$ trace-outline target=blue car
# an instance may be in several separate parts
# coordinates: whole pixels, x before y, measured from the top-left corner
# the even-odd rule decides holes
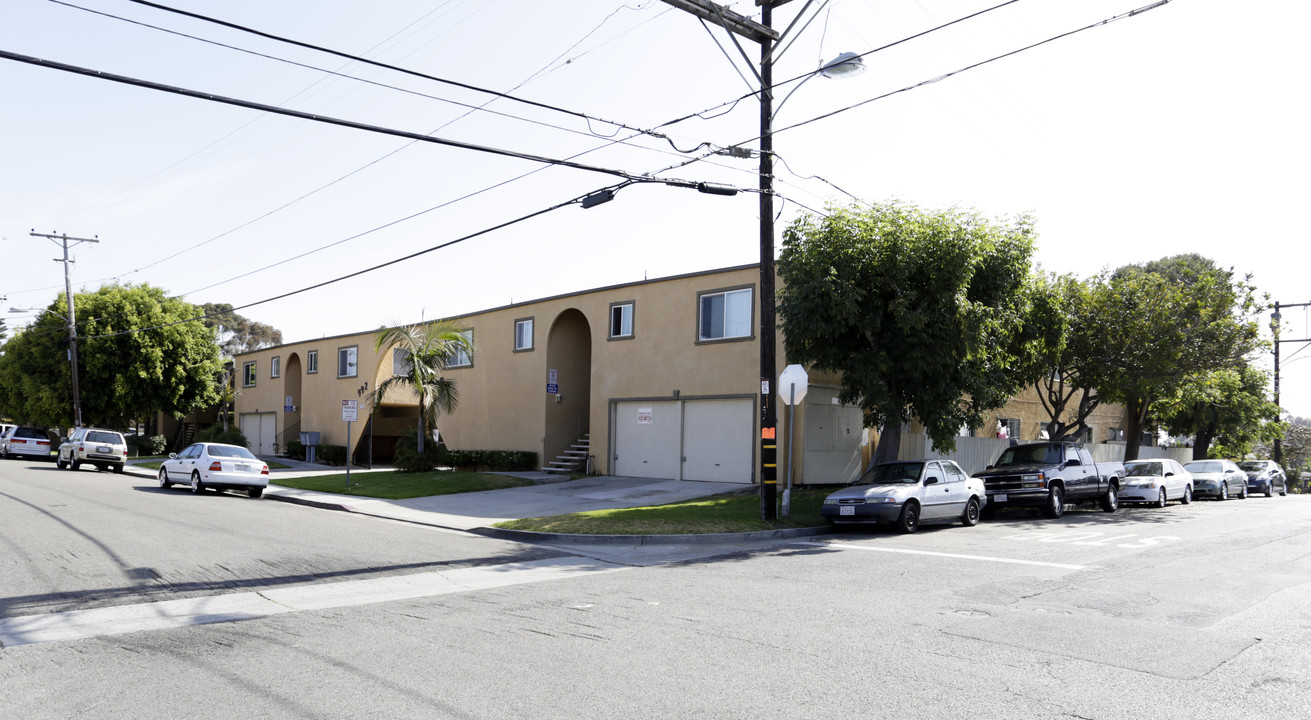
[[[1270,460],[1239,461],[1238,467],[1246,473],[1248,490],[1253,493],[1261,493],[1270,498],[1276,491],[1282,496],[1287,496],[1287,481],[1285,472],[1278,464]]]

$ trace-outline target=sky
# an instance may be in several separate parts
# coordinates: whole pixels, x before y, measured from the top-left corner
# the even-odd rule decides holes
[[[569,202],[631,176],[756,188],[758,162],[706,150],[757,146],[759,109],[752,72],[727,34],[657,0],[438,0],[361,3],[344,0],[166,0],[169,7],[503,95],[494,95],[366,64],[125,0],[5,0],[0,11],[0,50],[160,84],[476,146],[472,149],[337,126],[0,59],[0,289],[5,308],[47,307],[63,290],[62,247],[32,232],[99,239],[74,246],[74,291],[92,291],[108,283],[148,283],[193,303],[229,302],[246,317],[278,327],[288,343],[461,314],[590,288],[759,262],[758,196],[748,191],[728,198],[655,182],[629,185],[608,203],[587,209]],[[775,10],[774,27],[785,28],[804,10],[775,64],[778,239],[788,222],[833,203],[902,201],[933,209],[963,206],[996,218],[1035,217],[1041,270],[1081,276],[1182,253],[1199,253],[1246,277],[1273,303],[1311,303],[1303,218],[1311,151],[1306,132],[1309,4],[1279,0],[1179,0],[1127,17],[1152,0],[830,0],[796,0]],[[1311,415],[1311,349],[1284,342],[1280,401],[1292,415]],[[814,76],[815,69],[843,52],[866,53],[867,72],[844,80]],[[1309,307],[1285,309],[1283,339],[1311,338]],[[31,311],[6,314],[11,329],[31,321]],[[749,0],[729,5],[739,14],[760,17]],[[583,164],[571,168],[517,156]]]

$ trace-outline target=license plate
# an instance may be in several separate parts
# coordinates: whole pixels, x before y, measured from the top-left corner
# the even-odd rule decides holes
[[[1008,494],[995,494],[992,499],[996,502],[1006,502],[1008,498]]]
[[[99,446],[96,451],[100,453],[109,453],[113,450],[107,446]]]
[[[853,511],[855,510],[854,506],[840,506],[839,511],[839,515],[850,515],[854,516],[855,512]]]
[[[247,472],[251,471],[251,466],[248,464],[235,464],[235,470],[239,472]]]

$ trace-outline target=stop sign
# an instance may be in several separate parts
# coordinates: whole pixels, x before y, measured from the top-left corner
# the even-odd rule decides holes
[[[802,366],[797,364],[787,365],[779,378],[779,394],[782,401],[785,405],[790,405],[794,402],[800,403],[808,390],[808,375]]]

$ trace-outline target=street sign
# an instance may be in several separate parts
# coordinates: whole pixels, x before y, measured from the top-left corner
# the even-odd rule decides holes
[[[347,423],[358,421],[358,401],[354,400],[342,400],[342,421]]]
[[[801,401],[807,393],[808,387],[808,376],[802,365],[792,364],[786,367],[779,379],[779,392],[780,398],[784,404],[791,405]]]
[[[559,389],[558,384],[554,383],[547,383],[546,390],[547,394],[559,394]]]

